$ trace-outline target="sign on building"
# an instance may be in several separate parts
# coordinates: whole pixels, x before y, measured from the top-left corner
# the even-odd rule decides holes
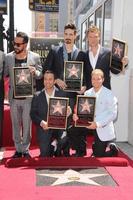
[[[61,45],[63,41],[63,38],[30,38],[30,50],[39,54],[40,55],[42,64],[44,64],[44,63],[49,52],[51,48],[53,48],[55,46]]]
[[[30,50],[34,52],[39,54],[41,58],[41,62],[44,70],[45,70],[45,61],[48,54],[51,48],[53,48],[55,46],[62,45],[63,39],[64,38],[30,38]],[[39,90],[40,90],[44,87],[43,82],[43,78],[40,80],[36,80],[36,89]]]
[[[7,0],[0,0],[0,14],[7,14]]]
[[[37,11],[48,12],[58,12],[59,10],[59,0],[29,0],[29,9],[33,11]]]

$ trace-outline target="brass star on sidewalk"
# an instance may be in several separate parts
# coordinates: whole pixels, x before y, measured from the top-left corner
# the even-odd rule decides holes
[[[93,173],[87,174],[82,174],[74,170],[70,169],[68,170],[67,170],[62,174],[40,174],[40,176],[44,176],[53,178],[57,178],[57,180],[52,183],[51,186],[54,186],[63,184],[67,183],[74,182],[84,183],[92,185],[100,186],[100,184],[99,184],[91,178],[101,177],[102,176],[107,176],[107,174],[91,174]]]

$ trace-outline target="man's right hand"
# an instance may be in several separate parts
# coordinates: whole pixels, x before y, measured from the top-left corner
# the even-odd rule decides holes
[[[67,87],[66,83],[62,80],[60,79],[56,79],[56,82],[55,83],[61,88],[59,89],[63,89],[63,90]]]
[[[48,125],[46,121],[42,120],[40,124],[41,127],[45,130],[49,129],[48,128]]]
[[[74,113],[73,116],[73,121],[75,121],[75,122],[79,119],[77,115],[77,114]]]

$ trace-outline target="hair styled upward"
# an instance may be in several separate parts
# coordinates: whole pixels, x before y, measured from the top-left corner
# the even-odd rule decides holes
[[[76,28],[75,24],[71,23],[67,23],[64,27],[64,32],[66,29],[70,29],[74,30],[75,35],[77,31]]]
[[[51,70],[46,70],[45,72],[44,70],[44,75],[51,74],[53,74],[55,80],[56,78],[56,77],[53,71]]]
[[[23,38],[23,42],[26,43],[28,43],[29,38],[27,34],[23,32],[17,32],[16,37],[20,37]]]
[[[104,74],[102,70],[100,69],[94,69],[91,74],[91,78],[93,75],[99,75],[103,78],[104,78]]]
[[[92,25],[90,26],[89,27],[86,34],[88,35],[90,32],[93,33],[98,33],[99,37],[101,33],[99,28],[94,25]]]

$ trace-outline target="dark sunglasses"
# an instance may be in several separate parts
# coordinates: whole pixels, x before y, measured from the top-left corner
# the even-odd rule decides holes
[[[19,47],[24,44],[26,43],[22,42],[24,43],[17,43],[13,41],[12,44],[13,42],[13,46],[15,46]]]

